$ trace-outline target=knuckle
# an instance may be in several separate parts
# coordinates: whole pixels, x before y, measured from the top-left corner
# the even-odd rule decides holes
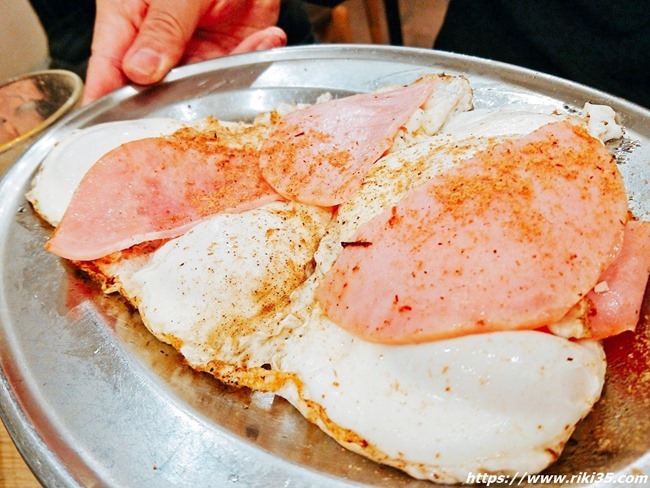
[[[188,37],[181,22],[180,22],[176,16],[164,10],[159,10],[152,14],[147,20],[146,29],[151,37],[155,40],[168,39],[168,38],[177,39],[184,39]]]

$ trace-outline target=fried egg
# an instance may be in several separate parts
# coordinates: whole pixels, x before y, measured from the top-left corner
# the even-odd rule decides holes
[[[74,131],[50,151],[42,163],[32,183],[32,187],[27,197],[41,217],[54,227],[58,225],[69,204],[75,190],[90,167],[103,155],[113,148],[130,141],[172,133],[186,125],[179,121],[166,118],[149,118],[136,120],[109,122]]]
[[[555,461],[576,425],[599,398],[604,381],[605,359],[601,346],[595,341],[573,342],[547,333],[532,331],[491,333],[405,346],[391,346],[365,342],[344,331],[325,317],[317,306],[305,323],[290,336],[282,352],[275,357],[274,368],[292,372],[292,380],[277,392],[346,448],[402,470],[417,478],[446,483],[465,482],[468,473],[496,473],[537,472]]]
[[[124,293],[136,303],[144,323],[158,338],[173,345],[195,369],[207,371],[226,382],[263,390],[275,388],[275,372],[266,369],[273,355],[280,350],[292,330],[282,326],[290,303],[290,295],[311,273],[314,252],[331,218],[331,210],[290,202],[276,202],[239,214],[221,213],[199,224],[182,236],[170,241],[154,252],[146,265],[122,281]]]
[[[330,210],[303,204],[278,201],[240,214],[220,213],[196,225],[188,233],[141,252],[123,252],[92,262],[85,268],[100,277],[107,292],[118,291],[137,307],[146,326],[157,338],[174,346],[194,369],[208,372],[224,382],[276,393],[289,401],[308,419],[346,448],[419,478],[446,483],[465,482],[468,473],[494,473],[537,472],[556,460],[574,428],[599,398],[604,382],[605,357],[598,341],[571,341],[538,331],[489,333],[408,346],[384,345],[362,341],[329,321],[314,297],[314,290],[339,253],[341,245],[361,225],[438,172],[503,139],[528,132],[566,115],[515,110],[472,110],[470,85],[461,77],[448,77],[447,89],[437,94],[445,103],[429,103],[406,124],[389,153],[377,162],[355,196],[339,207],[333,220]],[[101,125],[78,131],[60,144],[46,159],[28,196],[38,214],[55,227],[89,164],[120,143],[135,138],[172,132],[185,124],[169,120],[147,119]],[[243,137],[242,126],[216,125],[224,135],[231,134],[234,145]],[[261,116],[254,124],[267,128],[273,117]],[[263,139],[265,130],[247,132],[251,138]]]

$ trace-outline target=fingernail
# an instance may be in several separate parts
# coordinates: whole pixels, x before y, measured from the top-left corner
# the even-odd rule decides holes
[[[163,68],[163,60],[160,54],[148,48],[142,48],[132,54],[128,60],[129,67],[132,72],[136,72],[148,78],[158,78],[162,72]]]

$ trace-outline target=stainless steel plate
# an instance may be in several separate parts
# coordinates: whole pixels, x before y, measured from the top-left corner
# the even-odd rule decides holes
[[[474,87],[477,106],[497,106],[516,103],[552,105],[562,110],[582,107],[585,101],[608,103],[620,114],[629,133],[617,157],[631,193],[634,213],[650,221],[650,111],[590,89],[541,74],[481,60],[414,49],[366,46],[312,46],[229,57],[175,70],[164,83],[149,89],[125,88],[73,114],[44,135],[15,165],[0,184],[0,278],[0,404],[3,421],[42,484],[62,486],[293,486],[431,486],[345,451],[281,400],[268,395],[228,389],[207,375],[192,372],[172,349],[154,339],[120,298],[103,296],[96,286],[54,256],[42,251],[49,231],[35,216],[23,197],[36,168],[54,144],[74,129],[106,121],[168,115],[186,121],[210,115],[239,121],[276,106],[279,101],[312,101],[325,90],[337,95],[370,90],[389,83],[407,83],[426,72],[466,73]],[[650,318],[650,299],[647,292],[638,335],[624,334],[606,343],[610,362],[604,397],[577,430],[560,460],[550,469],[551,473],[613,472],[638,473],[650,471]]]

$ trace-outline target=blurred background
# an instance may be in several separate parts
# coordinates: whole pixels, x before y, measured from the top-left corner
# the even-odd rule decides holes
[[[330,9],[313,5],[307,5],[308,11],[316,28],[316,32],[321,42],[366,43],[390,44],[384,0],[347,0],[334,9]],[[401,23],[403,42],[404,46],[431,48],[442,23],[449,0],[395,0],[386,4],[399,4],[399,16]],[[390,11],[388,16],[393,17]]]
[[[33,9],[27,0],[2,0],[2,11],[0,17],[0,46],[2,46],[2,54],[0,58],[0,82],[6,79],[29,72],[47,68],[49,61],[47,39],[44,31]]]
[[[0,44],[3,50],[0,59],[0,82],[7,79],[29,72],[47,68],[50,60],[46,34],[28,0],[2,0],[2,15],[0,15]],[[318,41],[328,43],[367,43],[390,44],[390,40],[383,0],[347,0],[333,9],[308,3],[306,7],[315,29]],[[418,47],[431,48],[447,7],[448,0],[399,0],[399,15],[404,45]],[[396,0],[387,3],[398,4]],[[397,20],[393,14],[392,19]]]

